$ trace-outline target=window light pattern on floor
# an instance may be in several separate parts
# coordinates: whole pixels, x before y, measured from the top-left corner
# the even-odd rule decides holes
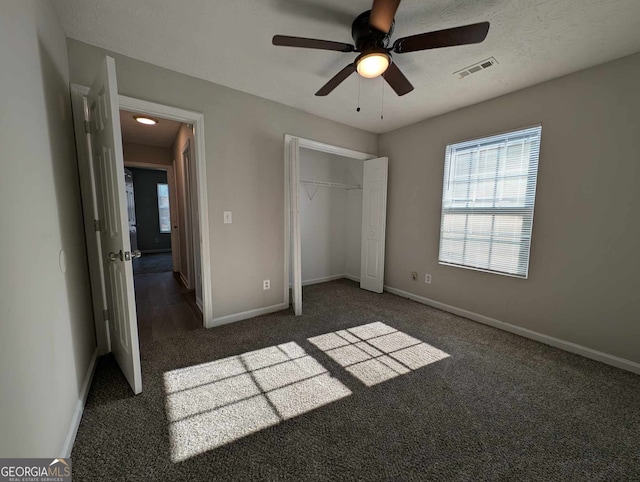
[[[448,354],[430,345],[393,328],[381,322],[376,322],[307,339],[367,386],[372,386],[446,358]]]
[[[203,364],[166,372],[164,376],[164,386],[166,394],[166,410],[170,425],[171,454],[173,462],[178,462],[215,448],[350,395],[351,391],[339,381],[331,376],[327,370],[297,344],[291,342]]]

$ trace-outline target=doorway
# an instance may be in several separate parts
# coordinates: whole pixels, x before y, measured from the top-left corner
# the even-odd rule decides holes
[[[139,251],[141,256],[133,259],[133,269],[139,341],[141,345],[196,329],[203,325],[201,309],[198,305],[194,279],[200,278],[200,266],[196,265],[198,245],[193,243],[194,233],[198,231],[198,217],[193,212],[193,206],[197,204],[197,198],[192,191],[197,184],[190,151],[193,130],[191,125],[167,119],[156,119],[141,111],[134,112],[121,109],[120,116],[131,245],[132,252]]]
[[[124,96],[118,94],[114,59],[106,56],[91,87],[72,85],[72,100],[87,247],[98,349],[100,354],[112,353],[135,394],[142,392],[136,298],[134,285],[133,262],[142,253],[133,249],[129,221],[122,135],[119,110],[143,114],[158,120],[175,121],[183,124],[193,134],[188,144],[192,147],[189,184],[196,187],[187,202],[197,204],[197,221],[199,225],[199,236],[191,238],[191,246],[197,245],[200,253],[201,293],[201,308],[203,315],[198,325],[211,326],[213,316],[211,280],[205,152],[204,147],[204,118],[202,114]],[[165,166],[168,178],[178,176],[178,169]],[[185,289],[194,290],[195,282],[189,281]],[[174,279],[173,272],[167,274]],[[185,146],[181,141],[180,150]]]

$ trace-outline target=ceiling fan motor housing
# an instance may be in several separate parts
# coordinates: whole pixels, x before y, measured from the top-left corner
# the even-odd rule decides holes
[[[357,51],[368,53],[372,51],[387,50],[390,40],[390,38],[393,33],[395,21],[391,25],[389,32],[385,33],[378,30],[369,24],[371,9],[359,15],[354,21],[352,25],[352,35]]]

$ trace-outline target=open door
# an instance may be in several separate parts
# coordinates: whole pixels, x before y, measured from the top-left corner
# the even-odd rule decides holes
[[[364,161],[363,188],[362,242],[361,255],[361,267],[360,288],[379,293],[383,293],[386,218],[388,161],[388,157],[384,157]]]
[[[290,224],[291,248],[291,297],[294,314],[298,316],[302,314],[302,283],[300,218],[299,205],[299,138],[292,138],[289,145],[289,164],[290,196],[290,213],[291,217]]]
[[[104,268],[103,273],[107,297],[107,314],[112,353],[135,394],[142,393],[142,383],[131,251],[124,167],[115,65],[114,58],[106,57],[95,79],[87,97],[89,122],[92,142],[90,156],[94,168],[97,204],[100,221],[101,254]]]

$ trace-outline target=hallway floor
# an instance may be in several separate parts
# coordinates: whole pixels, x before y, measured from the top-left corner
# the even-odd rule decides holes
[[[176,279],[172,271],[158,273],[142,274],[135,273],[134,277],[138,323],[139,341],[141,345],[191,331],[202,327],[202,314],[195,301],[195,291],[187,289]]]
[[[143,274],[167,272],[171,272],[173,269],[172,252],[167,252],[165,253],[159,253],[143,254],[141,258],[133,259],[133,265],[134,275]]]

